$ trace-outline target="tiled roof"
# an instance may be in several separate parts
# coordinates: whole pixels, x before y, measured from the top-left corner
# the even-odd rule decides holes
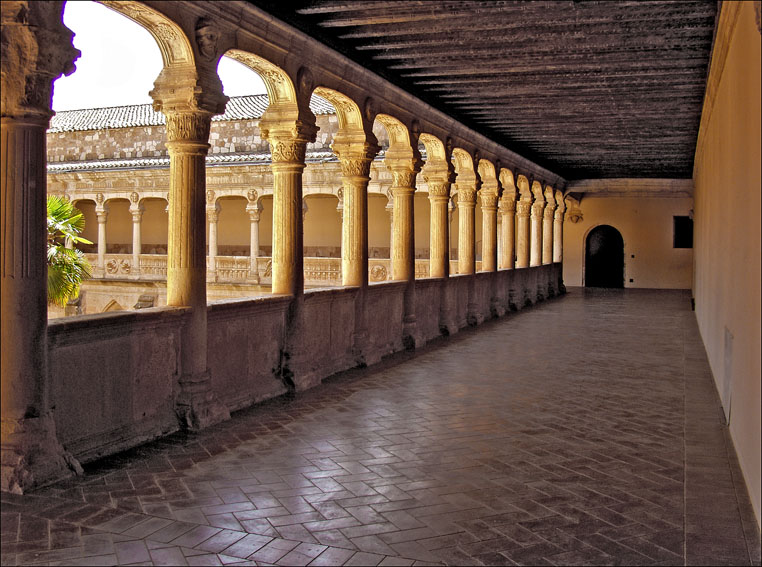
[[[59,132],[93,130],[147,126],[165,125],[165,118],[162,113],[154,111],[151,104],[142,104],[114,107],[61,111],[52,118],[48,132]],[[231,97],[227,104],[225,114],[212,117],[212,121],[224,121],[254,119],[260,119],[268,105],[268,99],[266,94]],[[313,94],[310,107],[315,115],[335,114],[335,110],[329,102]]]
[[[169,168],[170,157],[153,157],[151,158],[137,158],[48,163],[47,168],[47,173],[62,173],[72,171],[109,170],[126,169],[132,170],[141,169]],[[239,154],[214,154],[206,156],[206,164],[212,165],[239,164],[243,165],[260,164],[271,164],[271,153],[241,153]],[[334,162],[338,161],[336,154],[331,151],[307,151],[305,163],[315,163]],[[382,150],[376,155],[375,160],[383,160],[386,151]]]

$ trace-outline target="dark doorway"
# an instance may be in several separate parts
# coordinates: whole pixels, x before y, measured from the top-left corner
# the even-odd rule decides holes
[[[585,287],[624,288],[624,246],[622,237],[618,230],[608,225],[601,225],[590,231],[586,239],[585,254]]]

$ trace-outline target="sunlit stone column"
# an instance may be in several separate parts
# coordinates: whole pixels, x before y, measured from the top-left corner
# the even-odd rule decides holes
[[[456,184],[458,195],[459,226],[458,241],[458,270],[459,274],[473,274],[475,270],[475,212],[477,188],[475,178],[461,181],[462,174],[459,174]]]
[[[296,126],[292,122],[290,127],[270,126],[261,132],[271,145],[273,181],[272,291],[273,294],[303,295],[304,285],[303,260],[303,206],[302,179],[305,162],[306,145],[315,139],[316,127],[304,124]]]
[[[71,44],[72,32],[62,25],[62,2],[35,2],[5,1],[0,4],[0,19],[2,23],[2,80],[0,134],[2,157],[0,161],[0,247],[2,254],[0,262],[1,334],[2,354],[0,358],[2,423],[0,488],[5,491],[21,494],[39,485],[81,470],[76,460],[63,450],[56,437],[55,423],[50,412],[46,337],[47,323],[46,232],[46,132],[51,114],[52,82],[63,73],[70,74],[74,69],[73,62],[80,54]]]
[[[365,143],[358,147],[335,142],[333,148],[339,157],[342,174],[343,204],[342,219],[342,285],[347,286],[368,287],[368,206],[367,189],[370,178],[370,165],[378,149],[378,145]]]
[[[524,268],[529,267],[529,262],[530,256],[529,252],[530,232],[529,220],[531,207],[531,197],[525,198],[522,194],[522,198],[516,204],[517,241],[517,253],[516,268]]]
[[[138,202],[133,202],[130,208],[132,219],[132,265],[130,273],[130,276],[137,278],[140,274],[140,258],[142,245],[141,230],[141,224],[144,208],[142,204]]]
[[[213,395],[207,357],[206,256],[206,233],[205,202],[206,190],[205,157],[209,147],[208,141],[212,112],[163,109],[167,122],[167,147],[170,158],[169,218],[167,272],[167,305],[192,307],[188,323],[184,326],[182,338],[180,391],[177,401],[177,412],[184,425],[190,429],[200,429],[229,418],[229,412]]]
[[[251,190],[248,194],[248,203],[245,210],[248,212],[250,221],[250,259],[249,280],[255,283],[259,283],[258,258],[260,252],[259,247],[259,225],[261,213],[261,206],[258,201],[256,191]]]
[[[543,220],[543,233],[542,264],[551,264],[553,260],[554,218],[556,208],[555,199],[553,195],[553,191],[551,187],[546,187],[545,196],[546,203]]]
[[[427,172],[424,167],[423,175],[427,184],[430,203],[430,257],[429,264],[431,277],[444,278],[449,277],[449,221],[448,206],[450,202],[450,187],[449,172]]]
[[[417,171],[408,169],[404,166],[399,166],[392,170],[393,180],[391,190],[393,197],[393,225],[392,278],[396,280],[414,280],[414,203],[415,181]]]
[[[107,251],[106,230],[106,226],[109,208],[103,201],[103,195],[98,193],[97,202],[95,210],[98,227],[98,238],[97,245],[98,261],[96,273],[100,277],[105,277],[105,258]]]
[[[501,230],[501,242],[500,269],[514,269],[514,241],[516,204],[515,199],[504,195],[500,202]]]
[[[206,211],[209,235],[208,250],[207,280],[213,282],[217,280],[216,258],[218,254],[217,232],[220,206],[215,200],[212,204],[207,204]]]
[[[553,263],[561,263],[563,260],[563,232],[564,216],[566,208],[563,193],[556,191],[556,201],[558,205],[555,211],[554,218],[553,241]]]
[[[531,211],[531,225],[530,248],[530,266],[539,266],[542,262],[542,246],[543,212],[545,207],[545,203],[542,192],[542,188],[537,181],[532,185],[532,192],[534,196],[534,201]]]
[[[482,205],[482,216],[483,220],[482,227],[482,271],[486,271],[491,272],[496,271],[497,261],[497,205],[498,197],[496,192],[486,192],[483,186],[480,194]]]
[[[385,208],[389,218],[389,249],[390,267],[389,274],[390,280],[392,277],[391,273],[392,271],[391,264],[391,260],[393,252],[394,232],[394,216],[393,197],[389,193],[389,200]]]

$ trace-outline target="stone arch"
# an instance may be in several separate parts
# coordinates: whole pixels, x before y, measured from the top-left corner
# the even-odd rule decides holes
[[[357,103],[349,97],[338,91],[324,87],[317,87],[312,93],[323,98],[332,104],[336,111],[339,127],[339,131],[358,132],[363,132],[363,115]]]
[[[398,158],[413,158],[416,162],[420,162],[417,139],[412,139],[410,130],[398,119],[386,114],[377,114],[375,120],[383,126],[389,138],[389,148],[387,152],[387,157]]]
[[[540,202],[544,203],[545,200],[543,190],[542,183],[537,180],[533,180],[531,187],[531,192],[534,197],[536,202]]]
[[[132,0],[96,0],[101,4],[127,17],[147,30],[154,38],[159,47],[165,67],[195,66],[195,60],[193,48],[190,40],[179,25],[164,15],[140,2]]]
[[[288,73],[276,65],[261,57],[249,52],[238,49],[230,49],[224,55],[239,62],[257,73],[262,79],[266,88],[270,106],[276,105],[286,107],[292,105],[295,111],[298,102],[296,89],[294,83]],[[285,116],[282,118],[294,118]]]
[[[102,312],[123,311],[124,307],[119,304],[115,299],[110,300],[103,309]]]
[[[447,149],[442,141],[434,135],[427,133],[421,133],[419,140],[425,146],[427,157],[427,164],[431,163],[433,165],[442,162],[449,164]]]
[[[85,197],[83,198],[72,198],[71,202],[82,214],[85,220],[85,224],[84,229],[80,235],[91,242],[91,244],[78,243],[75,247],[87,253],[93,253],[97,251],[97,246],[98,226],[96,214],[96,202],[94,198]]]

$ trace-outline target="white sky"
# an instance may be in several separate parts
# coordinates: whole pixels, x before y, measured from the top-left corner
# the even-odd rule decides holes
[[[75,34],[73,44],[83,53],[75,62],[77,69],[71,76],[59,78],[54,85],[53,110],[66,110],[150,103],[151,99],[148,94],[163,67],[160,52],[154,39],[145,29],[120,14],[92,1],[66,1],[63,21]],[[234,60],[223,56],[217,69],[227,96],[265,93],[265,87],[258,75]]]

